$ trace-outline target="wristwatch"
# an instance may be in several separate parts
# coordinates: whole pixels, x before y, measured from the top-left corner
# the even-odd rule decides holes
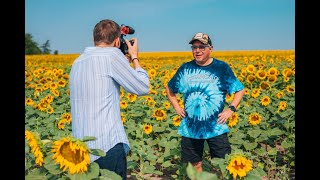
[[[236,112],[236,110],[235,106],[231,105],[228,107],[234,112]]]

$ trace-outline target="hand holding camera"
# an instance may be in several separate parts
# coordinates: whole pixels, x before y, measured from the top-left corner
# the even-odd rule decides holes
[[[132,38],[130,41],[126,40],[125,41],[128,48],[127,51],[128,56],[127,54],[126,56],[128,57],[129,55],[129,62],[131,63],[133,59],[138,57],[138,42],[137,38]]]
[[[133,38],[130,40],[125,40],[124,37],[125,36],[128,34],[134,34],[135,30],[131,27],[123,24],[121,26],[120,46],[119,48],[122,52],[128,59],[130,63],[131,63],[133,59],[138,57],[138,45],[137,38]]]

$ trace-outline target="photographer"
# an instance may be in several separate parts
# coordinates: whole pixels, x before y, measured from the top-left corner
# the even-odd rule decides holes
[[[147,72],[141,68],[138,58],[138,42],[136,38],[132,38],[133,44],[125,40],[128,50],[128,57],[119,49],[121,43],[120,34],[121,36],[120,27],[116,22],[106,19],[96,24],[93,31],[93,35],[94,47],[86,47],[83,53],[73,62],[70,74],[70,95],[72,122],[72,135],[77,138],[81,139],[85,136],[93,136],[97,138],[95,141],[88,141],[87,144],[89,149],[100,149],[106,152],[106,156],[102,157],[96,156],[90,154],[90,161],[98,163],[101,169],[107,169],[113,171],[118,174],[124,179],[126,179],[127,173],[127,162],[126,157],[130,149],[129,142],[121,120],[120,109],[120,86],[129,93],[140,95],[145,95],[149,93],[149,78]],[[129,65],[133,63],[134,69]]]

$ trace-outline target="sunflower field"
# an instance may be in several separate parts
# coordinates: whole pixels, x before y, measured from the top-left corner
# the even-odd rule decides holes
[[[223,159],[219,158],[210,159],[208,147],[205,143],[203,166],[204,171],[199,173],[189,164],[180,164],[180,137],[177,132],[181,119],[175,112],[166,96],[165,86],[181,64],[193,59],[191,52],[140,52],[139,57],[142,67],[147,71],[150,78],[150,94],[143,96],[138,96],[127,92],[121,89],[121,100],[120,104],[122,121],[130,142],[131,150],[127,158],[128,162],[128,179],[188,179],[242,179],[246,180],[255,179],[289,179],[295,176],[295,50],[261,51],[214,51],[211,56],[228,63],[237,77],[245,87],[245,94],[237,110],[227,122],[230,129],[229,136],[232,152]],[[69,92],[69,75],[72,63],[80,54],[69,54],[67,55],[25,55],[25,179],[122,179],[118,175],[111,171],[100,169],[96,163],[90,163],[89,153],[101,156],[106,154],[99,149],[91,149],[86,146],[86,141],[94,141],[97,137],[86,137],[82,139],[76,139],[72,136]],[[183,106],[183,95],[177,94],[179,104]],[[234,96],[231,94],[226,100],[226,108]]]

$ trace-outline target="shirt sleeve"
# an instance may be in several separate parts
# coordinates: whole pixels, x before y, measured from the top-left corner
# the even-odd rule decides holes
[[[230,95],[234,93],[243,89],[244,89],[244,86],[243,85],[237,78],[234,74],[234,73],[229,65],[227,65],[226,68],[226,74],[225,78],[226,76],[227,88],[228,86],[227,91],[229,95]]]
[[[111,62],[111,76],[119,85],[123,87],[123,89],[130,93],[136,94],[139,95],[145,95],[149,93],[150,88],[149,81],[149,77],[147,73],[144,69],[140,67],[135,69],[131,67],[126,57],[122,54],[120,50],[116,51],[115,49],[115,52],[112,57]]]
[[[169,81],[168,83],[168,87],[170,88],[173,93],[180,93],[181,88],[180,84],[182,76],[183,76],[182,72],[183,66],[181,66],[181,68],[180,66],[174,75]]]

